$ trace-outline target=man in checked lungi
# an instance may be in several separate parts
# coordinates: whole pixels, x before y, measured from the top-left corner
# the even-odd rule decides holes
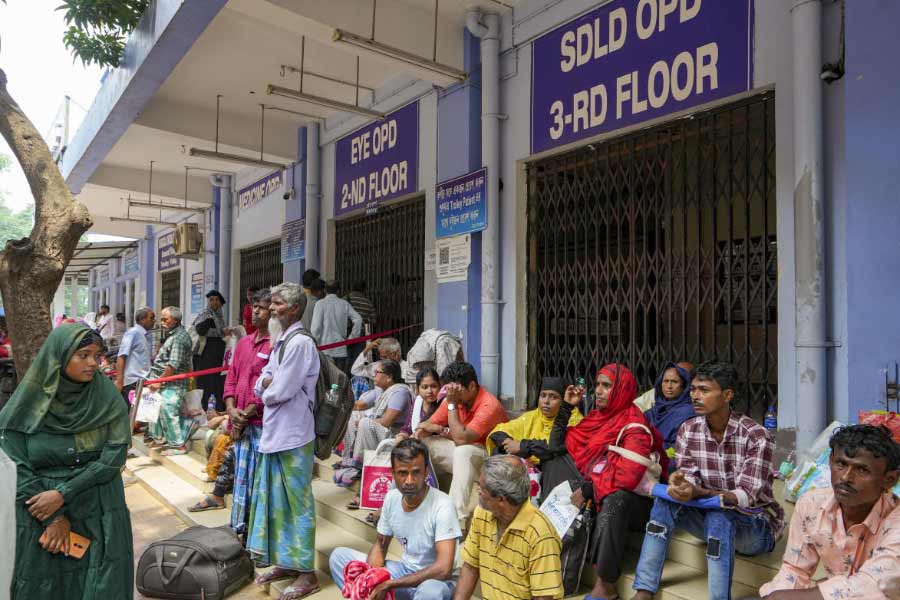
[[[269,360],[270,350],[269,326],[271,294],[269,289],[255,291],[252,301],[251,323],[255,330],[253,334],[245,336],[237,343],[224,385],[224,398],[234,444],[234,486],[230,525],[239,534],[246,534],[253,484],[259,459],[259,450],[263,424],[264,403],[254,392],[256,382]],[[225,508],[225,498],[214,493],[197,503],[191,510],[195,512]]]

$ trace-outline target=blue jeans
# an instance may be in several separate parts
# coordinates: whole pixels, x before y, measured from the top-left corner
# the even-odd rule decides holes
[[[735,552],[751,556],[772,551],[775,542],[771,528],[765,518],[748,516],[731,510],[704,510],[657,498],[652,508],[644,539],[633,588],[654,593],[658,591],[671,533],[677,528],[683,529],[692,535],[707,542],[708,596],[709,600],[730,600],[731,588]]]
[[[414,588],[397,588],[393,590],[396,600],[449,600],[453,595],[456,581],[450,580],[444,581],[431,579],[423,582]],[[339,588],[343,588],[344,581],[343,576],[344,567],[350,562],[355,560],[366,562],[367,554],[345,547],[339,547],[334,550],[329,559],[329,565],[332,579]],[[401,562],[389,560],[385,562],[385,568],[390,572],[392,580],[417,572]]]

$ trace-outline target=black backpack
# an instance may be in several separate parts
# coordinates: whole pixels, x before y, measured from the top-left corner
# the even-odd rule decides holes
[[[196,526],[187,529],[169,539],[153,543],[144,552],[139,561],[136,574],[136,588],[142,595],[153,598],[188,600],[220,600],[244,587],[254,577],[254,565],[236,534],[229,527],[211,528]]]
[[[315,425],[315,455],[322,460],[327,460],[344,436],[355,401],[350,379],[335,363],[329,356],[317,350],[320,362],[320,370],[316,385],[315,400],[313,410]],[[331,427],[320,427],[319,418],[326,400],[326,396],[331,389],[332,384],[337,384],[340,402]],[[317,341],[307,332],[301,329],[296,329],[287,335],[279,351],[279,364],[283,359],[284,353],[288,343],[297,335],[303,335],[311,339],[317,345]]]

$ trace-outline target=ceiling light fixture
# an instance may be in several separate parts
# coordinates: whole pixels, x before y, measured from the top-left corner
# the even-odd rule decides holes
[[[344,112],[348,112],[371,118],[380,120],[385,118],[385,113],[346,103],[322,97],[275,85],[269,84],[267,87],[267,94],[272,95],[279,96],[312,104]]]
[[[465,81],[467,77],[466,72],[458,69],[382,43],[341,29],[335,29],[332,38],[334,42],[346,44],[380,58],[386,58],[420,69],[438,77],[436,82],[446,86]]]
[[[116,217],[109,217],[110,221],[117,222],[131,222],[138,223],[155,224],[171,226],[176,226],[177,223],[158,220],[151,218],[147,219]]]
[[[212,151],[195,148],[190,148],[188,154],[193,157],[197,157],[223,161],[252,166],[257,166],[281,170],[287,167],[283,164],[264,160],[263,155],[264,131],[264,113],[265,107],[261,104],[261,124],[260,133],[261,137],[260,148],[260,158],[258,159],[218,151],[219,143],[219,123],[221,94],[217,94],[216,99],[215,149]],[[185,196],[187,191],[187,171],[186,174],[186,181]]]
[[[197,148],[189,148],[189,154],[190,156],[247,165],[252,166],[257,166],[282,170],[286,168],[284,164],[227,153],[222,152],[205,150]]]
[[[150,208],[174,211],[189,212],[198,214],[202,214],[206,212],[207,208],[194,208],[185,206],[169,205],[158,203],[154,203],[134,201],[129,201],[129,206],[133,207]]]

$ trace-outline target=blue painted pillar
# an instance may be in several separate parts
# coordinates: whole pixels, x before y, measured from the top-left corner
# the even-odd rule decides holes
[[[481,153],[481,134],[480,49],[479,40],[464,30],[464,65],[470,76],[465,83],[449,88],[440,94],[438,101],[438,124],[437,173],[438,181],[444,181],[480,168],[482,162]],[[462,335],[466,359],[474,365],[480,376],[481,328],[481,233],[471,235],[471,260],[466,281],[438,284],[438,328]],[[497,218],[497,215],[488,215],[488,219]],[[495,394],[499,390],[489,390]]]
[[[147,224],[144,245],[145,254],[142,261],[141,276],[143,280],[143,287],[146,292],[146,305],[152,307],[155,301],[154,290],[155,277],[157,269],[155,252],[156,242],[153,227]]]
[[[285,202],[284,223],[304,218],[306,214],[307,142],[307,127],[299,127],[297,133],[298,150],[296,163],[287,171],[288,183],[285,189],[289,191],[293,189],[293,197]],[[283,264],[283,273],[284,281],[297,283],[301,282],[302,274],[305,269],[305,260],[295,260]]]

